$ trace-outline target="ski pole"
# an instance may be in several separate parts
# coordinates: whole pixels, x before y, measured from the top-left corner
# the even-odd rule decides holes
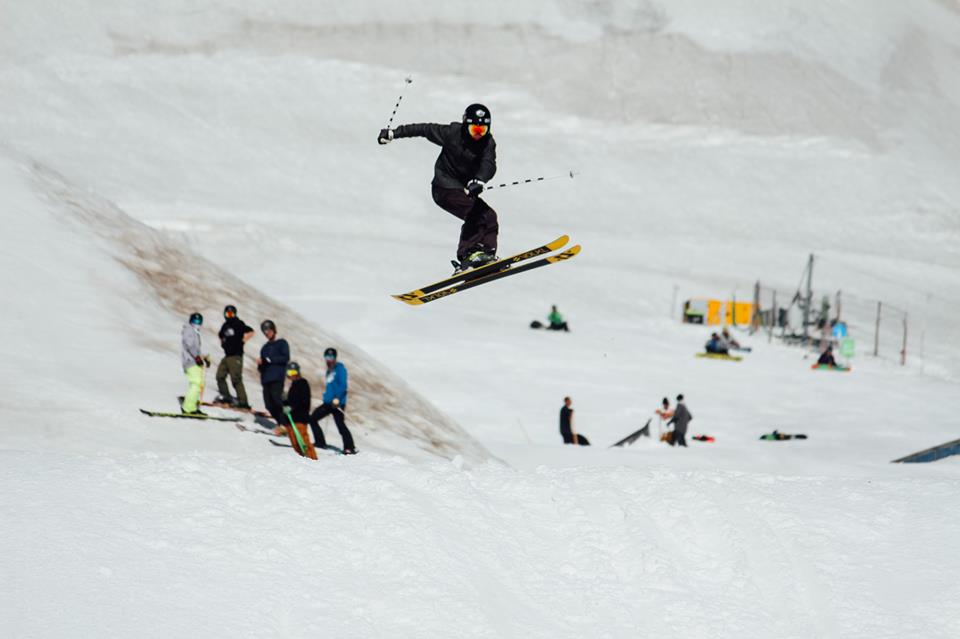
[[[397,101],[393,109],[393,111],[385,128],[389,130],[391,126],[402,100],[404,96],[404,92],[402,91],[399,96]],[[411,77],[406,77],[405,82],[404,91],[406,90],[406,86],[412,83],[413,81]]]
[[[563,178],[569,177],[571,179],[575,177],[576,173],[572,170],[563,175],[545,176],[528,179],[488,186],[483,189],[486,191],[500,189],[513,186]]]

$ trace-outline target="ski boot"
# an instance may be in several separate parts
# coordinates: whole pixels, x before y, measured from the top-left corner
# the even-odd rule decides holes
[[[232,396],[226,395],[217,395],[213,401],[214,404],[222,404],[228,406],[236,406],[236,400]]]
[[[472,250],[461,261],[451,261],[455,268],[454,275],[456,275],[485,265],[496,261],[499,259],[494,252],[485,250],[481,247],[477,247],[476,249]]]

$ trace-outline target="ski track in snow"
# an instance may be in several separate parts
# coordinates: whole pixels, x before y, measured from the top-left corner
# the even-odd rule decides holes
[[[100,636],[285,636],[316,631],[343,637],[383,636],[558,637],[654,635],[681,636],[896,636],[891,630],[910,618],[919,636],[950,636],[958,620],[949,614],[959,560],[932,541],[960,534],[960,525],[929,516],[952,498],[951,488],[939,482],[886,480],[797,478],[726,472],[705,474],[655,468],[512,470],[494,463],[466,470],[453,463],[412,464],[397,457],[322,458],[321,466],[284,455],[134,454],[128,457],[47,454],[40,469],[32,452],[3,452],[4,511],[16,505],[22,517],[1,523],[3,573],[17,576],[4,599],[10,636],[66,636],[74,628],[97,629]]]

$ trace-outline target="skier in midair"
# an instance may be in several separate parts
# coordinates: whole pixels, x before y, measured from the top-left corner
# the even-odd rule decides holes
[[[400,125],[395,129],[382,129],[378,136],[378,143],[383,145],[399,138],[423,137],[442,148],[435,164],[432,185],[432,196],[437,205],[463,221],[457,252],[457,270],[462,271],[496,261],[498,226],[497,214],[480,196],[488,182],[496,173],[496,144],[491,133],[491,113],[485,105],[474,103],[467,107],[460,122]]]

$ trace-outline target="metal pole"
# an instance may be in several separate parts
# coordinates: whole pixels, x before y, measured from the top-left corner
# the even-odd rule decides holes
[[[901,353],[901,365],[906,366],[907,345],[908,331],[908,314],[904,312],[903,325],[903,337]]]
[[[779,313],[778,314],[777,295],[776,290],[773,291],[772,310],[772,314],[771,318],[768,339],[768,343],[772,342],[772,338],[774,330],[778,321]]]
[[[837,322],[842,321],[842,293],[839,289],[836,294],[836,318]]]
[[[550,176],[544,176],[535,178],[531,178],[517,181],[486,186],[483,191],[497,190],[513,186],[563,178],[568,178],[573,179],[577,173],[571,170],[565,174]]]
[[[803,325],[803,335],[805,344],[809,344],[809,334],[810,312],[812,305],[812,279],[814,255],[810,254],[808,262],[807,271],[806,296],[806,302],[804,308]]]
[[[882,309],[882,302],[878,301],[877,306],[877,311],[875,328],[874,351],[874,357],[878,356],[879,350],[879,335],[881,319]]]
[[[754,290],[753,309],[750,324],[750,334],[753,335],[759,330],[760,318],[760,282],[756,281]]]

